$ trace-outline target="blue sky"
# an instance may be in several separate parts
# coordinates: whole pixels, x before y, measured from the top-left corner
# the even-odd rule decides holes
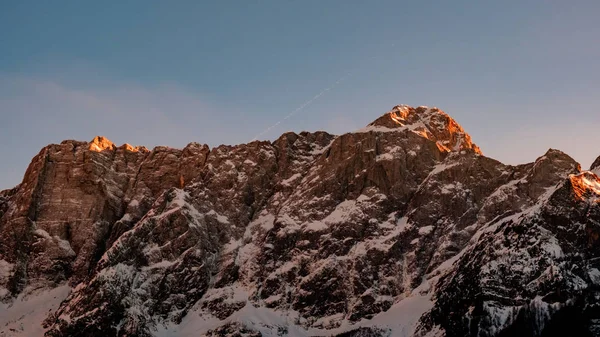
[[[67,139],[91,140],[95,135],[104,135],[118,144],[183,146],[192,141],[214,145],[246,143],[343,77],[342,81],[293,116],[259,137],[272,140],[285,131],[320,130],[342,133],[362,127],[397,104],[437,106],[450,114],[467,130],[486,155],[510,164],[530,162],[551,147],[563,150],[587,167],[600,153],[599,77],[600,73],[599,1],[441,1],[437,2],[377,1],[119,1],[107,2],[75,1],[0,1],[0,143],[0,189],[17,185],[32,157],[45,145]]]

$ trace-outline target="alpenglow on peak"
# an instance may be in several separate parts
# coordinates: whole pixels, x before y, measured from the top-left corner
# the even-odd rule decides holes
[[[449,152],[453,151],[470,150],[482,155],[480,148],[472,142],[471,137],[455,120],[443,111],[435,107],[430,108],[425,106],[413,107],[406,105],[397,105],[390,111],[380,117],[360,131],[366,132],[369,131],[402,131],[406,130],[411,131],[435,142],[441,150]]]

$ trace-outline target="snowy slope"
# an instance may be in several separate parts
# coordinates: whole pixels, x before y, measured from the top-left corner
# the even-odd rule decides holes
[[[57,309],[62,301],[69,295],[71,288],[65,284],[49,290],[33,291],[27,295],[23,294],[20,295],[9,303],[0,303],[0,336],[7,336],[39,337],[43,336],[46,330],[43,326],[44,320]]]
[[[118,147],[100,136],[89,142],[68,141],[46,147],[34,158],[21,186],[0,193],[0,326],[5,335],[88,336],[221,336],[225,335],[274,336],[444,336],[551,335],[570,320],[577,323],[576,333],[593,335],[597,329],[600,229],[600,180],[593,171],[583,171],[570,156],[552,149],[529,164],[510,166],[484,156],[457,122],[437,108],[397,106],[363,129],[336,137],[323,132],[286,133],[276,140],[212,148],[191,142],[184,150],[159,147],[152,150],[126,145]]]

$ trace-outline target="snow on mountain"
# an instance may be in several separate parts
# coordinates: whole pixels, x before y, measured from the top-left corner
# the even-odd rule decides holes
[[[59,307],[61,302],[67,297],[71,290],[70,286],[62,285],[51,289],[44,289],[38,290],[28,289],[9,302],[4,303],[0,303],[0,332],[0,336],[4,337],[13,336],[21,336],[25,337],[34,336],[42,336],[46,330],[44,326],[44,321],[48,315]]]
[[[509,335],[548,336],[564,334],[599,335],[600,182],[597,165],[584,172],[570,156],[552,149],[532,163],[512,167],[484,156],[460,125],[440,109],[399,105],[359,131],[337,136],[321,132],[286,133],[274,142],[258,141],[243,145],[213,147],[192,143],[182,150],[160,147],[150,150],[125,144],[118,147],[102,136],[88,142],[67,141],[46,147],[33,159],[20,186],[0,193],[0,330],[7,336],[225,336],[303,336],[326,335],[355,336],[496,336]]]

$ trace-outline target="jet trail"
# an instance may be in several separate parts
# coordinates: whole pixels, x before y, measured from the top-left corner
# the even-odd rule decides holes
[[[324,89],[312,98],[305,102],[286,116],[285,117],[269,127],[262,132],[255,136],[251,141],[254,141],[282,123],[296,114],[312,103],[326,93],[334,88],[344,80],[352,74],[349,72],[343,76],[330,86]]]
[[[255,141],[256,140],[270,131],[305,108],[326,93],[334,88],[344,80],[352,74],[355,69],[351,69],[351,70],[339,79],[333,84],[331,86],[324,89],[312,98],[305,102],[297,108],[282,119],[277,122],[266,129],[254,137],[251,141]],[[375,59],[379,54],[375,54],[369,58],[364,62],[369,63]],[[395,43],[392,43],[387,49],[391,47],[395,47]]]

